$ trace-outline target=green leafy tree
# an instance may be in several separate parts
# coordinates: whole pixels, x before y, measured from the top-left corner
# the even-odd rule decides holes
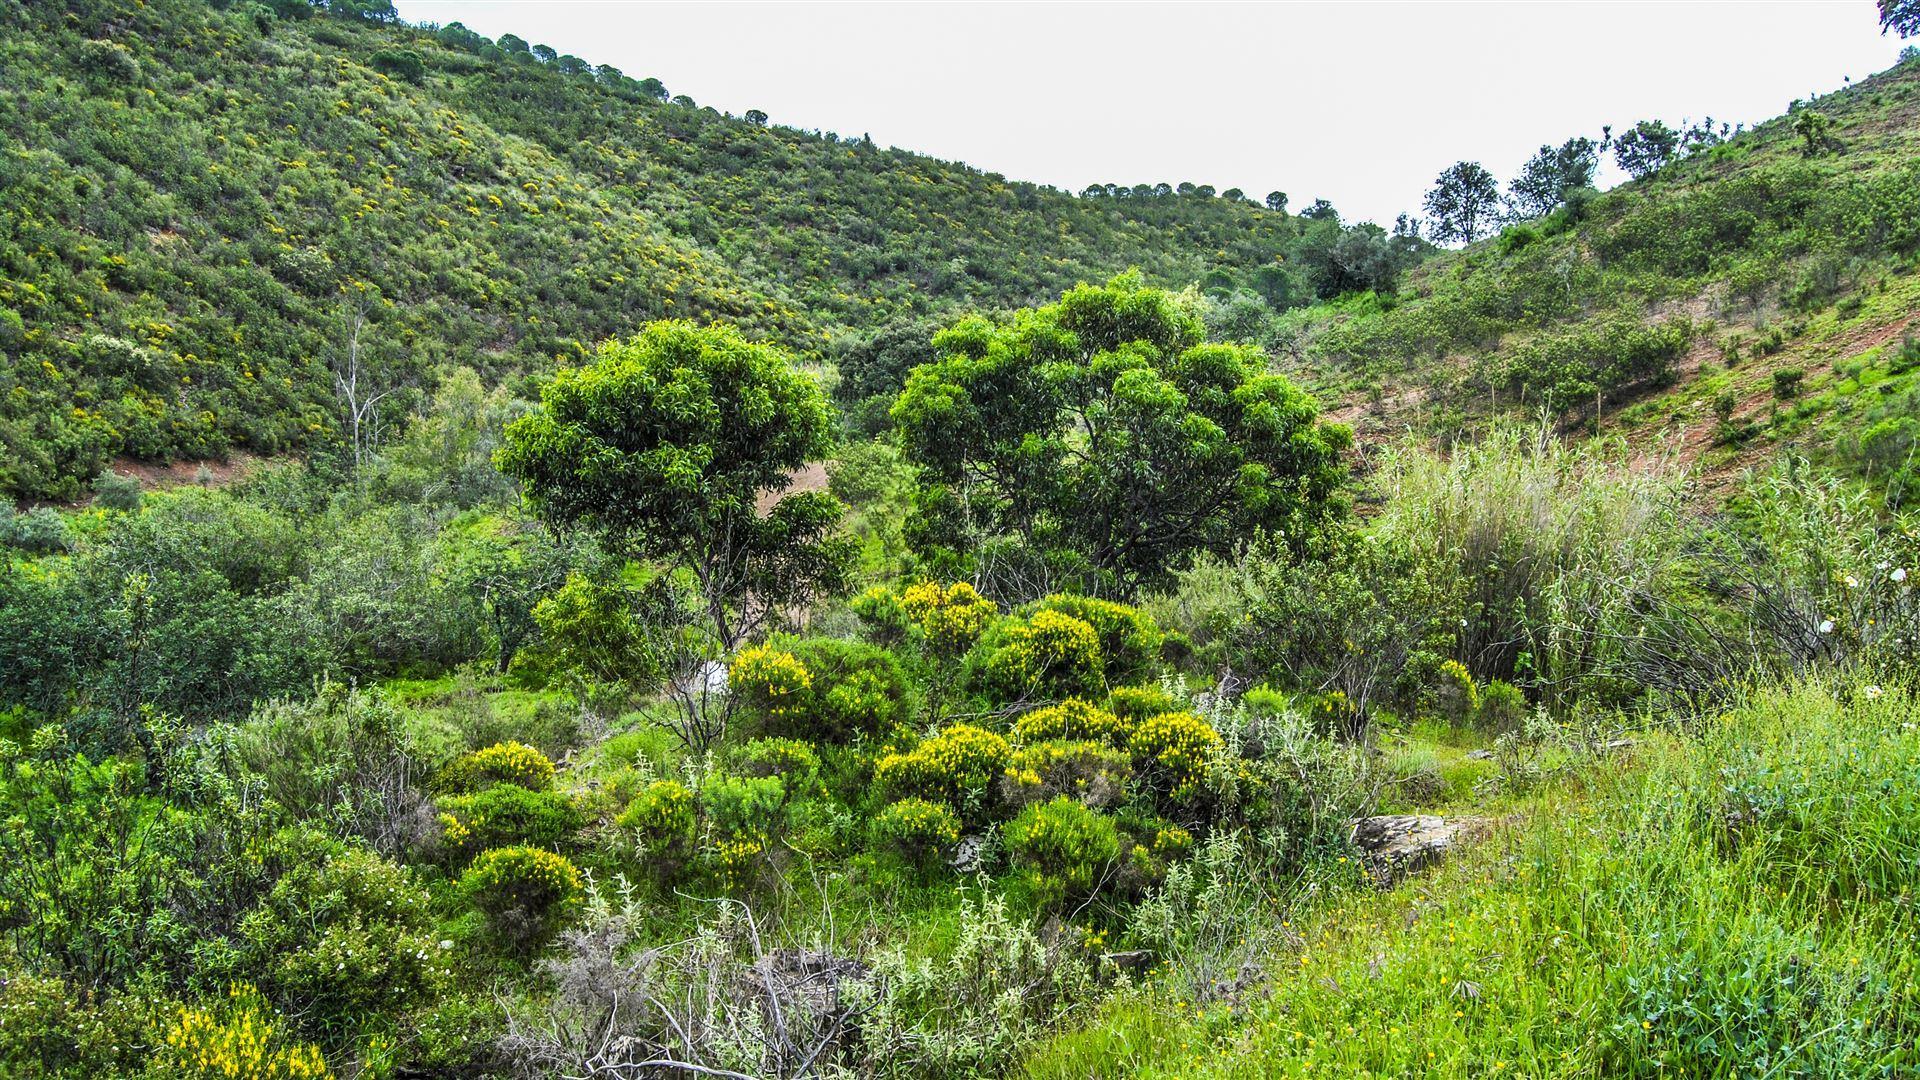
[[[1641,179],[1651,175],[1675,159],[1680,152],[1682,135],[1659,120],[1647,121],[1636,122],[1635,126],[1613,142],[1613,147],[1616,163],[1634,179]]]
[[[1542,145],[1509,186],[1510,200],[1519,216],[1528,218],[1544,216],[1565,202],[1569,193],[1592,185],[1599,158],[1599,147],[1595,141],[1585,137],[1574,137],[1557,147]]]
[[[1266,373],[1265,355],[1248,347],[1204,344],[1202,325],[1172,294],[1147,287],[1131,272],[1100,286],[1080,285],[1055,304],[1022,313],[1005,325],[969,319],[935,338],[941,360],[915,369],[893,410],[906,457],[921,473],[913,540],[930,558],[972,557],[977,576],[992,576],[995,550],[1013,551],[1034,576],[994,582],[1002,593],[1040,595],[1060,576],[1127,595],[1146,584],[1163,582],[1201,551],[1224,551],[1253,530],[1303,532],[1333,511],[1333,495],[1343,476],[1340,456],[1351,438],[1345,427],[1317,424],[1315,403],[1284,378]]]
[[[1492,232],[1500,219],[1500,196],[1497,180],[1478,163],[1461,161],[1443,171],[1425,198],[1424,207],[1428,216],[1430,233],[1435,240],[1444,243],[1457,241],[1469,245]]]
[[[632,340],[607,343],[589,366],[561,369],[542,391],[540,409],[510,424],[496,459],[502,471],[524,483],[530,504],[543,519],[558,527],[584,527],[601,535],[614,550],[683,570],[693,578],[715,642],[727,652],[774,616],[845,585],[851,542],[831,536],[844,511],[838,500],[823,492],[792,493],[761,513],[756,505],[763,493],[782,488],[793,470],[828,453],[833,427],[831,411],[815,379],[795,370],[789,356],[774,347],[749,342],[733,329],[669,321],[649,324]]]
[[[1920,35],[1920,0],[1878,0],[1882,33],[1891,31],[1904,38]]]

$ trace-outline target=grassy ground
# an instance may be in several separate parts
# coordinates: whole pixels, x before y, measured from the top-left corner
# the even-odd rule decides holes
[[[1301,916],[1253,985],[1200,1002],[1147,987],[1117,996],[1094,1018],[1037,1050],[1025,1064],[1029,1077],[1502,1076],[1896,1076],[1920,1069],[1920,998],[1911,981],[1920,960],[1912,902],[1920,873],[1920,706],[1911,697],[1853,687],[1810,685],[1760,693],[1692,738],[1647,732],[1628,750],[1546,774],[1536,789],[1506,805],[1493,834],[1437,872],[1385,894],[1348,894]]]

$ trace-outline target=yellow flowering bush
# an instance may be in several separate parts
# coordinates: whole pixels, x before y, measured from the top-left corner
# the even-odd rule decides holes
[[[875,817],[873,824],[874,843],[877,848],[890,851],[912,864],[925,864],[941,850],[957,841],[960,833],[960,821],[945,805],[910,796],[890,804]]]
[[[208,1007],[183,1007],[164,1033],[153,1059],[156,1071],[172,1080],[329,1080],[333,1075],[319,1049],[311,1044],[296,1042],[287,1037],[280,1021],[254,987],[246,984],[232,984],[226,1000]]]
[[[511,950],[523,950],[545,939],[561,923],[582,895],[584,884],[580,871],[568,858],[553,852],[522,846],[492,849],[478,856],[459,881],[462,889],[487,918],[489,924]]]
[[[1130,746],[1138,772],[1153,784],[1155,790],[1176,802],[1190,802],[1198,795],[1209,763],[1222,745],[1221,736],[1199,716],[1184,712],[1169,712],[1147,719],[1134,730]]]
[[[952,659],[969,650],[999,613],[997,605],[979,594],[970,583],[958,582],[946,586],[930,583],[921,583],[909,587],[900,595],[900,608],[923,635],[928,651],[936,657]]]
[[[1102,807],[1117,803],[1125,794],[1132,769],[1128,753],[1103,742],[1061,739],[1037,742],[1014,751],[1002,782],[1010,805],[1021,806],[1046,800],[1066,794],[1089,806]]]
[[[1062,697],[1091,693],[1104,689],[1098,635],[1089,623],[1057,611],[1040,610],[1023,620],[1011,621],[993,644],[985,660],[988,689],[1010,702],[1038,697]]]
[[[1037,601],[1032,610],[1057,612],[1085,622],[1095,629],[1105,678],[1117,682],[1149,677],[1160,656],[1163,634],[1151,617],[1135,608],[1107,600],[1068,594],[1056,594]]]
[[[1029,744],[1051,740],[1090,740],[1118,747],[1127,745],[1135,724],[1078,698],[1069,698],[1059,704],[1028,711],[1014,722],[1013,733],[1016,742]]]
[[[763,645],[756,645],[740,651],[729,666],[728,688],[744,706],[771,717],[783,718],[803,710],[809,703],[813,679],[806,667],[792,653]]]
[[[1129,723],[1129,732],[1133,724],[1153,716],[1176,710],[1176,703],[1167,691],[1156,685],[1116,687],[1109,695],[1107,707],[1114,715]]]
[[[439,777],[440,787],[451,792],[471,793],[499,784],[509,784],[530,790],[544,790],[550,786],[554,775],[554,763],[539,750],[515,741],[507,741],[462,755],[443,769]]]
[[[696,825],[696,805],[694,793],[682,783],[672,780],[656,780],[638,793],[615,822],[621,827],[632,830],[642,851],[653,857],[677,858],[685,855],[693,841]]]
[[[1479,707],[1479,693],[1470,674],[1463,664],[1453,659],[1447,659],[1436,665],[1433,684],[1430,691],[1436,714],[1450,723],[1465,724],[1475,715]]]
[[[720,840],[708,851],[707,862],[715,878],[724,890],[738,893],[754,881],[759,860],[766,848],[758,838],[746,837]]]
[[[501,783],[474,793],[442,797],[438,804],[445,848],[455,863],[483,849],[523,844],[559,850],[568,846],[585,821],[573,799],[560,792],[548,790],[530,790],[512,783]]]
[[[950,726],[907,753],[886,754],[876,763],[875,778],[882,788],[897,797],[913,796],[946,804],[967,817],[984,812],[993,784],[1004,772],[1012,751],[1006,739],[995,732],[964,724]]]

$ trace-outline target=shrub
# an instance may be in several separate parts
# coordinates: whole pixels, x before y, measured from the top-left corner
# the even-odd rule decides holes
[[[765,850],[764,843],[758,838],[723,839],[712,846],[708,854],[708,864],[715,878],[725,891],[738,892],[752,882]]]
[[[1805,374],[1804,370],[1797,368],[1783,368],[1775,371],[1772,376],[1772,384],[1773,396],[1778,400],[1784,401],[1794,399],[1799,395]]]
[[[764,839],[778,832],[784,813],[788,791],[779,777],[722,776],[710,778],[701,788],[700,800],[708,818],[720,833],[729,837],[751,837]]]
[[[485,849],[523,844],[555,850],[566,848],[583,824],[582,814],[571,798],[558,792],[529,790],[512,784],[500,784],[470,795],[450,796],[439,801],[445,843],[457,854],[466,855]]]
[[[72,548],[73,542],[64,518],[57,510],[45,506],[15,514],[10,513],[0,520],[0,543],[34,554],[52,554],[64,552]]]
[[[920,633],[930,654],[937,658],[950,659],[957,658],[971,648],[998,614],[997,605],[980,595],[970,583],[957,582],[943,587],[934,583],[921,583],[909,587],[900,595],[900,608]]]
[[[106,509],[120,511],[131,511],[140,508],[143,499],[142,488],[137,478],[106,470],[96,477],[93,487],[95,494],[95,504]]]
[[[497,784],[507,784],[534,791],[544,790],[550,786],[554,773],[553,762],[538,750],[514,741],[506,741],[463,755],[445,767],[438,778],[441,789],[459,793],[477,792]]]
[[[1503,681],[1495,680],[1487,685],[1481,695],[1475,719],[1476,725],[1487,732],[1506,733],[1519,731],[1526,720],[1528,709],[1524,694],[1516,687]]]
[[[1117,687],[1109,695],[1107,707],[1117,717],[1131,725],[1152,716],[1176,710],[1176,703],[1166,690],[1156,685]]]
[[[275,999],[296,1009],[302,1027],[315,1034],[341,1035],[356,1030],[373,1017],[390,1016],[433,998],[449,973],[434,937],[429,893],[414,883],[408,870],[365,850],[349,850],[327,859],[297,863],[278,879],[263,901],[239,921],[240,954],[250,972],[258,973]]]
[[[286,1037],[280,1020],[254,986],[236,983],[229,990],[227,1000],[209,1007],[183,1007],[164,1033],[154,1054],[155,1072],[172,1080],[328,1080],[333,1077],[318,1047],[293,1041]]]
[[[960,821],[945,805],[910,796],[890,804],[875,817],[873,825],[873,843],[876,848],[887,851],[914,865],[924,865],[937,856],[940,851],[959,840]]]
[[[1435,715],[1449,723],[1462,724],[1471,719],[1478,710],[1479,694],[1471,676],[1464,665],[1454,659],[1446,659],[1434,666],[1429,695]]]
[[[1029,744],[1052,740],[1090,740],[1114,746],[1126,746],[1133,729],[1133,723],[1077,698],[1069,698],[1059,704],[1029,711],[1018,718],[1013,725],[1013,736],[1018,743]]]
[[[1007,622],[997,641],[988,642],[985,669],[987,688],[1008,701],[1055,698],[1096,693],[1104,688],[1098,633],[1089,623],[1057,611],[1040,610],[1026,618]]]
[[[910,752],[883,755],[875,765],[875,779],[880,787],[895,797],[914,796],[947,804],[968,820],[977,820],[987,808],[992,786],[1004,772],[1012,751],[1007,741],[998,734],[970,725],[954,725],[926,740]]]
[[[1111,806],[1123,797],[1132,771],[1128,753],[1105,742],[1063,739],[1035,742],[1013,752],[1004,781],[1009,803],[1019,807],[1065,794],[1093,807]]]
[[[674,780],[656,780],[636,795],[617,820],[617,825],[635,831],[641,849],[650,856],[672,858],[684,857],[692,844],[696,826],[696,802],[694,794],[684,785]]]
[[[1063,795],[1049,802],[1030,806],[1002,829],[1007,854],[1021,870],[1032,893],[1044,905],[1051,906],[1093,893],[1119,853],[1119,837],[1112,820]]]
[[[581,896],[584,881],[577,867],[563,855],[535,848],[518,846],[484,851],[460,878],[460,887],[486,918],[490,927],[511,952],[522,952],[544,941],[568,915]]]
[[[792,654],[763,644],[740,650],[728,668],[728,689],[743,706],[771,720],[778,721],[800,714],[810,703],[813,680],[807,668]]]
[[[771,738],[751,741],[739,753],[738,770],[743,776],[780,778],[790,793],[798,793],[814,786],[820,767],[819,757],[809,743],[794,739]]]
[[[1110,682],[1129,682],[1149,677],[1159,658],[1164,637],[1152,618],[1138,609],[1110,601],[1074,595],[1054,595],[1037,602],[1032,609],[1036,611],[1054,611],[1081,620],[1094,628],[1098,639],[1104,677]]]
[[[1171,712],[1147,719],[1134,730],[1130,746],[1138,773],[1159,793],[1178,803],[1190,802],[1197,797],[1209,763],[1222,744],[1221,736],[1205,721],[1191,713]]]

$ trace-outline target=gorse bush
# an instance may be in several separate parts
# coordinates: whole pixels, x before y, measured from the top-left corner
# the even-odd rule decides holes
[[[1049,802],[1033,804],[1003,828],[1004,844],[1013,863],[1025,872],[1028,886],[1043,904],[1054,905],[1085,896],[1096,887],[1119,854],[1121,844],[1112,821],[1064,794]]]
[[[673,780],[656,780],[635,796],[616,821],[619,825],[634,832],[641,850],[649,856],[664,859],[685,858],[694,842],[697,823],[696,796],[685,785]]]
[[[463,755],[447,766],[438,778],[443,789],[454,792],[477,792],[497,784],[511,785],[532,791],[542,791],[551,784],[554,772],[553,762],[538,750],[513,741],[508,741]]]
[[[1014,619],[996,628],[996,635],[985,641],[984,678],[989,689],[1003,698],[1016,701],[1095,694],[1104,689],[1103,666],[1097,631],[1086,621],[1052,610],[1039,610],[1023,618]]]
[[[208,1008],[184,1007],[160,1037],[154,1060],[162,1075],[189,1080],[330,1080],[334,1076],[317,1046],[288,1040],[279,1021],[256,989],[244,984],[234,984],[225,1001]]]
[[[912,796],[945,804],[970,823],[979,821],[991,803],[993,791],[1011,757],[1011,748],[1003,736],[972,725],[956,724],[925,740],[908,752],[883,755],[875,764],[875,781],[882,789],[897,796]]]
[[[554,850],[568,850],[585,821],[582,813],[571,797],[559,792],[527,789],[514,784],[502,783],[470,795],[449,796],[438,801],[444,841],[457,860],[487,849],[522,844]]]
[[[584,881],[578,868],[563,855],[535,848],[516,846],[485,851],[479,855],[460,878],[460,888],[486,917],[489,925],[509,951],[524,951],[546,940],[570,914],[582,894]]]
[[[1118,747],[1126,746],[1134,728],[1133,722],[1077,698],[1070,698],[1062,703],[1028,711],[1017,718],[1013,726],[1013,736],[1019,743],[1030,744],[1051,740],[1091,740]]]
[[[733,838],[758,838],[762,840],[780,833],[789,791],[778,776],[722,776],[709,778],[700,788],[700,800],[703,811],[721,835]]]
[[[912,865],[924,865],[960,838],[960,821],[946,805],[912,797],[888,804],[874,819],[872,828],[876,846],[892,853]]]
[[[1205,721],[1189,712],[1164,713],[1145,720],[1133,732],[1128,744],[1140,774],[1156,791],[1178,804],[1190,803],[1200,797],[1207,770],[1222,745],[1221,736]]]
[[[728,669],[728,687],[746,707],[763,713],[772,720],[781,721],[800,714],[808,707],[813,678],[805,667],[791,652],[779,651],[763,645],[745,649],[735,656]]]
[[[1050,739],[1026,743],[1014,751],[1006,771],[1004,783],[1009,804],[1016,807],[1066,794],[1092,807],[1106,807],[1119,801],[1126,795],[1133,768],[1128,752],[1105,742],[1063,739]]]

